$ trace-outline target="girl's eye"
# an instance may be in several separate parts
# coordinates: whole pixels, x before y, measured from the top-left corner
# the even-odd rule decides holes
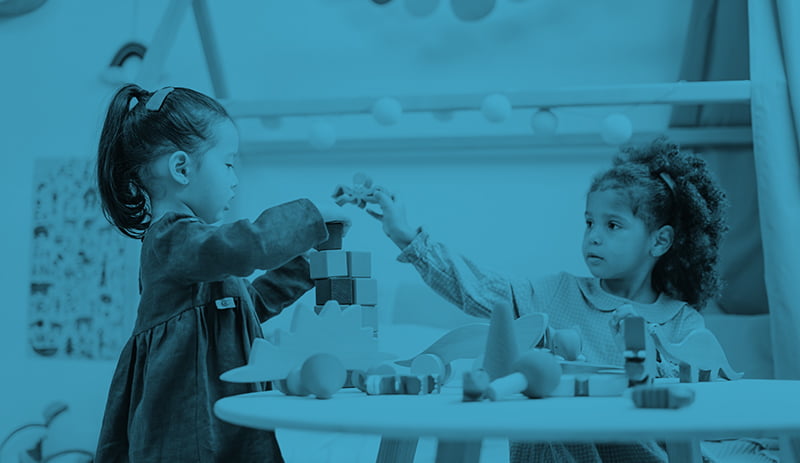
[[[592,221],[590,220],[586,220],[586,224],[587,228],[591,227],[592,223]]]
[[[233,164],[227,163],[226,162],[226,166],[230,168],[233,168],[234,166]]]
[[[620,228],[619,225],[613,222],[610,222],[608,225],[609,228],[613,230],[616,229]]]

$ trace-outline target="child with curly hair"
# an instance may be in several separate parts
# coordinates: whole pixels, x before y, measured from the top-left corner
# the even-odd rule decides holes
[[[347,219],[338,213],[325,217],[310,200],[300,199],[263,210],[257,219],[218,224],[236,192],[239,139],[236,127],[224,108],[212,98],[191,89],[166,87],[152,93],[132,84],[121,88],[111,100],[99,142],[97,179],[105,215],[124,235],[142,240],[139,281],[141,295],[133,334],[123,349],[111,382],[95,462],[187,462],[240,461],[283,462],[283,458],[274,433],[231,425],[216,418],[212,406],[221,397],[264,390],[264,383],[242,384],[222,382],[219,374],[246,363],[253,340],[263,335],[260,324],[277,314],[313,287],[305,252],[328,239],[326,222]],[[251,282],[244,278],[259,269],[268,271]]]
[[[619,320],[636,313],[650,324],[657,324],[673,343],[679,342],[692,331],[705,326],[699,311],[719,293],[721,283],[717,268],[720,242],[727,229],[725,218],[726,198],[700,157],[679,151],[677,146],[660,138],[647,147],[624,149],[611,168],[597,176],[590,185],[586,199],[583,256],[593,277],[579,277],[564,272],[534,281],[512,278],[484,269],[432,239],[420,228],[409,226],[402,203],[385,189],[378,188],[370,201],[380,204],[381,212],[366,210],[382,222],[384,232],[402,251],[397,260],[412,264],[431,288],[468,314],[488,318],[493,307],[513,304],[516,317],[537,311],[548,314],[551,327],[558,329],[578,327],[583,337],[583,353],[589,363],[624,365],[623,353],[619,346]],[[665,450],[655,442],[628,444],[537,444],[511,442],[511,461],[597,462],[602,461],[654,462],[667,460]],[[657,359],[658,376],[676,377],[679,368],[662,357]]]

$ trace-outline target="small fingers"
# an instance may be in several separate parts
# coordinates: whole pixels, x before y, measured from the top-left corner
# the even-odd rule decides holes
[[[384,216],[381,214],[373,210],[369,209],[365,209],[366,212],[371,216],[376,219],[380,221],[382,221]]]

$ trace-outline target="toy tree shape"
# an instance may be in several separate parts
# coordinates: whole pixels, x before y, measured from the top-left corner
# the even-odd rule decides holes
[[[541,398],[550,394],[559,384],[562,372],[561,367],[554,355],[545,351],[533,350],[523,353],[512,365],[513,373],[493,380],[487,391],[488,398],[494,401],[509,395],[520,392],[530,398]]]
[[[658,349],[665,358],[676,364],[687,364],[699,369],[710,371],[730,380],[740,379],[744,373],[735,371],[729,363],[722,347],[712,332],[705,328],[700,328],[689,333],[683,341],[675,344],[670,343],[668,337],[662,331],[660,327],[654,326],[651,330],[651,334]]]
[[[487,337],[483,367],[489,375],[492,380],[512,373],[512,365],[519,354],[519,350],[513,325],[512,303],[503,303],[493,308]]]

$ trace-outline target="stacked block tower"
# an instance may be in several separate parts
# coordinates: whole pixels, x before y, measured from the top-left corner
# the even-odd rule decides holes
[[[352,305],[360,305],[362,314],[362,326],[373,328],[373,336],[377,338],[378,331],[377,300],[377,280],[371,278],[371,253],[363,251],[347,251],[342,249],[342,237],[344,224],[340,222],[326,223],[329,233],[329,239],[317,247],[319,252],[311,254],[310,261],[310,269],[311,277],[315,283],[315,310],[319,313],[326,302],[335,300],[343,310]]]

